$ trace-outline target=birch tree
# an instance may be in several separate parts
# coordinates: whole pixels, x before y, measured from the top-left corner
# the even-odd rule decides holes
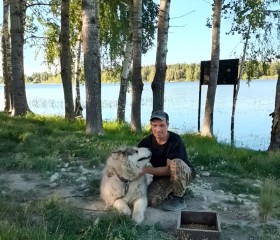
[[[117,120],[121,122],[125,121],[126,97],[127,91],[129,84],[132,59],[132,1],[130,0],[121,1],[115,0],[103,0],[100,5],[100,35],[102,50],[102,59],[107,69],[113,68],[113,71],[121,71],[120,76],[120,87],[117,110]],[[158,7],[152,0],[142,0],[142,11],[143,11],[141,24],[142,30],[142,53],[146,53],[153,44],[156,28],[156,22]]]
[[[279,0],[268,0],[268,6],[272,5],[274,7],[271,9],[267,9],[266,13],[274,19],[274,24],[268,24],[268,26],[273,26],[273,27],[277,34],[272,35],[276,37],[275,41],[271,41],[270,43],[273,50],[274,51],[270,51],[274,56],[274,61],[279,63],[278,64],[278,68],[277,70],[278,78],[276,87],[274,111],[271,115],[272,115],[272,122],[271,137],[270,144],[268,150],[273,151],[280,151],[280,68],[279,64],[280,54],[280,43],[279,45],[280,39],[279,29],[280,15]],[[267,34],[264,35],[267,36]],[[269,36],[268,39],[270,38]]]
[[[279,50],[279,25],[280,17],[279,0],[252,1],[250,0],[233,0],[224,6],[225,19],[226,18],[232,17],[232,25],[229,33],[234,34],[239,33],[242,37],[245,43],[244,42],[243,62],[246,56],[246,60],[244,70],[249,81],[254,74],[256,69],[261,65],[263,69],[266,69],[267,63],[276,62],[280,55]],[[279,132],[278,128],[279,122],[278,104],[280,100],[278,92],[279,92],[277,83],[274,111],[271,115],[273,117],[272,121],[271,142],[268,150],[277,150],[277,139],[279,139]],[[235,95],[233,110],[235,109],[237,94]],[[232,130],[234,126],[233,122],[234,118],[234,110],[232,116]],[[240,72],[244,69],[241,63]],[[232,133],[232,140],[233,138],[233,131]]]
[[[9,22],[9,13],[10,9],[9,5],[8,0],[3,0],[3,18],[2,39],[2,67],[3,71],[4,89],[4,111],[7,112],[11,112],[12,110],[12,104],[11,73],[11,47],[10,43]]]
[[[80,117],[84,116],[83,115],[82,113],[83,109],[81,104],[80,87],[80,81],[81,69],[80,64],[81,52],[82,42],[79,36],[78,39],[76,49],[76,55],[74,71],[75,92],[75,116]]]
[[[74,109],[72,89],[72,65],[70,43],[69,38],[70,40],[69,13],[70,0],[62,0],[61,3],[61,20],[60,43],[60,47],[61,75],[63,87],[64,94],[65,114],[65,119],[70,120],[75,118]]]
[[[106,61],[104,65],[107,67],[106,69],[110,70],[110,68],[117,69],[121,69],[120,87],[118,99],[117,112],[117,122],[124,122],[125,120],[126,97],[129,81],[128,83],[129,71],[131,66],[132,50],[132,41],[131,22],[130,22],[132,2],[131,0],[127,1],[127,0],[121,2],[117,0],[104,0],[100,6],[100,28],[101,30],[100,35],[102,50],[102,58]]]
[[[125,120],[126,99],[126,95],[128,87],[128,82],[129,72],[131,64],[132,48],[132,44],[130,39],[128,39],[126,45],[125,55],[124,60],[122,66],[121,78],[120,83],[120,88],[118,100],[117,113],[117,121],[120,122],[124,122]]]
[[[278,78],[276,87],[275,102],[274,112],[272,113],[273,119],[272,123],[271,136],[270,144],[268,150],[273,151],[279,151],[280,149],[280,67],[278,70]]]
[[[98,8],[99,0],[82,0],[82,35],[83,41],[84,63],[85,80],[86,96],[86,134],[103,134],[102,122],[101,99],[101,75],[100,56],[99,33],[99,27]]]
[[[234,34],[240,34],[244,43],[243,51],[239,68],[239,72],[236,86],[234,86],[235,88],[233,99],[233,103],[231,119],[231,144],[234,145],[235,112],[237,103],[237,99],[240,86],[240,79],[242,76],[246,66],[245,61],[247,57],[250,62],[250,54],[249,54],[254,37],[258,37],[259,30],[264,28],[265,24],[265,5],[263,1],[254,1],[248,0],[236,1],[234,0],[223,6],[223,15],[225,19],[232,18],[232,25],[230,31],[227,33]],[[251,78],[249,70],[247,75],[249,80]]]
[[[201,134],[204,136],[208,136],[213,137],[213,124],[214,108],[216,91],[218,76],[219,68],[220,46],[220,32],[221,14],[222,0],[214,0],[213,18],[212,27],[212,44],[211,55],[210,74],[208,86],[206,99],[204,116],[202,129]]]
[[[166,65],[167,50],[168,36],[169,22],[170,0],[160,0],[160,5],[158,13],[158,31],[157,44],[156,61],[155,65],[156,69],[155,75],[151,86],[153,91],[153,111],[158,110],[164,110],[164,90],[167,66]]]
[[[133,33],[132,26],[132,17],[131,4],[127,4],[128,8],[128,22],[129,20],[128,29],[128,35],[126,39],[126,45],[123,63],[122,65],[122,69],[120,85],[120,89],[118,101],[117,120],[121,122],[125,121],[126,97],[126,95],[129,83],[129,71],[131,66],[132,58],[132,37]],[[156,29],[155,25],[158,8],[156,4],[151,0],[143,0],[142,15],[142,53],[146,53],[153,44],[154,37]]]
[[[141,100],[143,88],[143,84],[141,74],[142,47],[142,23],[142,0],[133,0],[132,12],[133,34],[132,40],[133,42],[133,53],[132,57],[133,61],[132,70],[132,94],[131,115],[131,126],[132,130],[141,130]]]
[[[23,55],[24,37],[24,25],[26,9],[25,6],[25,1],[19,0],[10,0],[10,21],[11,27],[10,31],[11,37],[11,52],[12,86],[12,96],[13,98],[12,116],[23,115],[30,111],[27,101],[26,94],[24,78],[24,59]]]

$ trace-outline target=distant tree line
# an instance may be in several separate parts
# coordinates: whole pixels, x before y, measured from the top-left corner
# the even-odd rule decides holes
[[[199,79],[200,75],[200,64],[195,63],[188,64],[184,63],[175,64],[167,65],[166,76],[166,82],[189,81],[195,81]],[[242,76],[242,79],[248,79],[248,75],[249,76],[254,79],[266,78],[270,78],[272,77],[276,79],[277,73],[277,63],[275,62],[270,63],[266,64],[256,62],[254,63],[248,61],[245,70]],[[25,76],[26,83],[61,83],[61,74],[57,74],[45,72],[40,73],[34,73],[30,76]],[[120,77],[121,73],[119,68],[115,68],[113,69],[108,69],[102,70],[101,75],[101,79],[102,83],[113,83],[119,82]],[[152,82],[154,77],[155,71],[154,65],[142,66],[142,78],[144,82]],[[81,75],[81,82],[84,82],[83,72]],[[3,78],[0,76],[0,82],[3,83]]]

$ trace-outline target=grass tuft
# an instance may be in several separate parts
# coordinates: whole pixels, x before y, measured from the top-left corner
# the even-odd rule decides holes
[[[267,178],[262,184],[260,191],[260,195],[258,203],[259,212],[262,222],[266,223],[269,216],[270,215],[271,215],[278,201],[278,185],[275,179],[271,178]]]

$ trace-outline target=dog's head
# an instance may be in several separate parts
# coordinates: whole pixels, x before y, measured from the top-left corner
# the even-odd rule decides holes
[[[127,177],[129,178],[137,176],[141,171],[144,166],[150,161],[151,155],[151,151],[147,148],[142,148],[127,146],[123,147],[121,147],[113,151],[112,152],[110,156],[110,164],[112,164],[114,168],[118,173],[124,175],[121,177]]]

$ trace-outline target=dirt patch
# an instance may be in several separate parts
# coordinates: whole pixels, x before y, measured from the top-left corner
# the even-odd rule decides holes
[[[1,194],[7,194],[12,191],[19,191],[25,193],[32,192],[32,198],[45,198],[53,194],[57,194],[66,200],[70,204],[75,207],[82,209],[89,214],[94,214],[108,210],[99,199],[99,184],[102,166],[95,169],[87,169],[81,164],[72,167],[68,165],[61,167],[55,172],[52,173],[48,172],[42,175],[35,173],[6,172],[0,173],[0,184]],[[258,239],[264,235],[264,226],[260,221],[258,214],[257,201],[257,196],[250,194],[235,194],[218,188],[225,178],[212,177],[211,174],[200,174],[190,185],[186,196],[187,206],[186,211],[213,211],[217,213],[221,231],[222,239]],[[169,212],[154,208],[148,208],[145,215],[144,224],[150,225],[159,224],[165,229],[172,232],[176,230],[178,219],[180,212]],[[279,219],[270,217],[266,225],[274,230],[266,236],[272,236],[265,239],[280,239],[280,223]],[[258,186],[260,182],[257,181],[249,183]]]

